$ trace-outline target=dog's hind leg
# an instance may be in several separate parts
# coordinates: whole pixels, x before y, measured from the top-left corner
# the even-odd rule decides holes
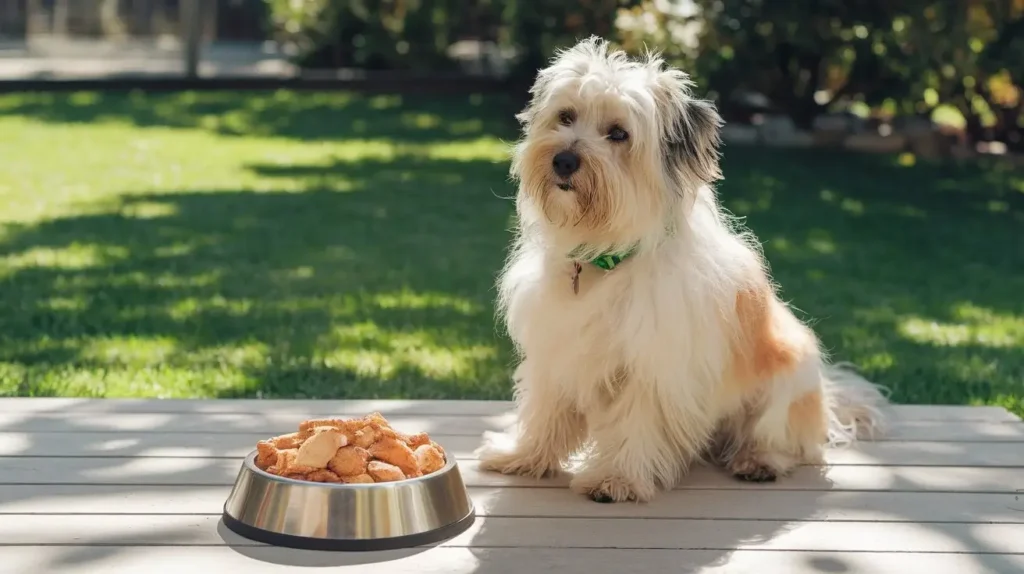
[[[756,482],[769,482],[786,475],[800,464],[823,464],[823,450],[828,438],[827,408],[821,391],[809,390],[792,399],[788,394],[780,394],[769,398],[759,405],[750,407],[730,423],[726,432],[730,434],[728,443],[730,448],[724,454],[725,467],[738,479]]]
[[[797,465],[825,465],[824,449],[829,446],[843,446],[876,433],[882,425],[882,408],[888,403],[879,387],[852,374],[821,363],[817,354],[807,358],[807,365],[788,376],[763,403],[731,421],[726,428],[728,449],[725,458],[727,468],[738,478],[753,481],[769,481],[786,474]],[[808,385],[814,385],[812,389],[793,392],[793,389],[806,389]]]
[[[735,344],[733,365],[726,385],[727,395],[741,398],[737,411],[731,414],[721,431],[727,448],[720,455],[729,471],[739,478],[758,482],[769,481],[786,474],[799,464],[819,464],[828,438],[827,407],[823,393],[821,358],[816,337],[767,289],[739,292],[736,303],[739,330]]]
[[[880,391],[871,383],[826,365],[812,332],[769,292],[741,293],[737,300],[737,311],[741,328],[731,382],[731,392],[743,397],[743,408],[732,416],[726,426],[727,440],[726,467],[738,478],[755,481],[769,481],[786,474],[799,464],[824,464],[824,449],[827,445],[855,440],[862,431],[875,429],[879,425],[881,407],[886,402]]]

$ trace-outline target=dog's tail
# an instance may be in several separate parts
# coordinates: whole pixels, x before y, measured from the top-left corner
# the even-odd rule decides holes
[[[825,365],[824,374],[824,389],[829,411],[829,446],[841,446],[848,445],[860,439],[868,439],[876,437],[883,431],[884,423],[883,409],[889,404],[886,389],[865,379],[859,375],[847,364]]]

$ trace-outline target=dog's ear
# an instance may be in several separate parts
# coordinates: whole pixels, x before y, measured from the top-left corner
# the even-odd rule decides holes
[[[722,119],[711,101],[693,99],[690,95],[691,82],[685,74],[677,70],[660,70],[658,74],[657,87],[658,114],[663,126],[662,143],[666,166],[674,173],[684,170],[690,175],[705,183],[710,183],[722,178],[719,162],[720,154]]]
[[[677,114],[676,125],[671,137],[666,140],[666,159],[685,164],[699,180],[709,183],[722,178],[719,149],[721,142],[720,130],[723,122],[715,107],[714,102],[691,99],[685,103],[683,110]]]

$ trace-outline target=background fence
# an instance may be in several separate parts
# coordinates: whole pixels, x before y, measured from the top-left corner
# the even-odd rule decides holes
[[[496,15],[477,8],[490,7],[489,0],[442,2],[382,2],[230,0],[0,0],[0,80],[89,79],[175,77],[232,78],[352,77],[368,70],[449,71],[469,75],[500,76],[507,72],[508,50],[497,49]],[[337,37],[324,41],[324,28],[336,27]],[[396,11],[403,20],[396,28],[394,21],[384,24]],[[197,50],[190,62],[190,48]]]
[[[188,48],[190,24],[196,25],[195,44],[200,47],[197,74],[207,77],[227,75],[285,77],[295,73],[295,68],[269,34],[268,5],[262,0],[0,0],[0,80],[108,78],[130,76],[161,77],[181,77],[189,73]]]

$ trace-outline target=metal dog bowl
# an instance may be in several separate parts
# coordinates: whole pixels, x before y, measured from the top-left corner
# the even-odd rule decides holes
[[[427,545],[448,539],[462,532],[473,523],[475,512],[454,457],[450,457],[444,468],[428,475],[396,482],[365,484],[318,483],[279,477],[260,470],[255,464],[256,451],[252,451],[244,460],[232,490],[224,504],[223,521],[229,529],[246,538],[272,545],[315,550],[360,551],[384,550]]]

